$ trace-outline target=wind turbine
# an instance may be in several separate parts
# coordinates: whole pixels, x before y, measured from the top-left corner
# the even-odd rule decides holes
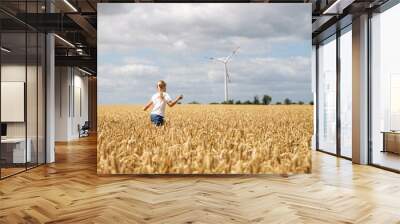
[[[225,97],[224,99],[226,103],[228,100],[228,81],[231,82],[230,76],[228,70],[228,65],[227,67],[228,62],[230,62],[232,58],[236,53],[240,47],[237,47],[229,56],[220,58],[213,58],[215,57],[208,58],[211,60],[223,63],[224,64],[225,74],[224,84],[225,84]]]

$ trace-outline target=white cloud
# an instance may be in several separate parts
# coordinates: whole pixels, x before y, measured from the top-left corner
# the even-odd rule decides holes
[[[309,10],[309,5],[305,4],[260,4],[255,5],[250,4],[145,4],[135,5],[126,3],[124,4],[99,4],[98,28],[99,32],[99,46],[102,50],[115,51],[130,51],[144,47],[156,47],[162,50],[171,50],[176,44],[183,43],[190,45],[193,50],[202,51],[206,47],[217,49],[224,52],[240,44],[251,47],[256,46],[262,50],[269,47],[267,43],[271,44],[292,41],[306,40],[310,39],[311,16]],[[125,13],[118,13],[119,8],[124,9]],[[116,8],[114,11],[109,8]]]

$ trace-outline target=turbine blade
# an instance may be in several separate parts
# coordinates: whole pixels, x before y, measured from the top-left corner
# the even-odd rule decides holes
[[[224,62],[226,61],[221,58],[210,57],[209,60],[221,62],[226,63]]]
[[[230,61],[230,60],[236,53],[240,47],[238,47],[231,53],[232,54],[228,56],[225,61],[226,61],[226,63]]]

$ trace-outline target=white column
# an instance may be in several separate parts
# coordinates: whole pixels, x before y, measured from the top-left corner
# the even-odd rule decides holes
[[[55,161],[55,146],[54,142],[55,130],[55,58],[54,47],[55,49],[54,34],[47,34],[46,39],[47,50],[46,55],[47,64],[46,79],[47,90],[46,95],[47,99],[46,118],[46,141],[47,145],[46,152],[46,163],[51,163]]]
[[[352,93],[353,97],[352,102],[352,159],[354,163],[361,164],[367,164],[368,160],[368,15],[365,14],[353,19],[352,30],[352,71],[353,75],[352,82]]]
[[[54,142],[55,130],[55,45],[54,34],[50,33],[46,35],[46,163],[50,163],[55,162],[55,146]],[[50,1],[46,1],[47,12],[54,12],[54,6]]]
[[[55,141],[67,141],[71,140],[70,133],[71,118],[72,114],[71,109],[72,100],[71,96],[72,80],[72,76],[71,67],[61,66],[57,66],[55,69],[55,87],[56,85],[55,92]]]

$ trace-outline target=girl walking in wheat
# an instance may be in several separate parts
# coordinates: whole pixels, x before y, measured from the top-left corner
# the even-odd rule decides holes
[[[154,94],[151,98],[151,100],[147,103],[143,109],[145,111],[152,106],[153,106],[150,116],[150,119],[153,124],[157,126],[162,126],[164,123],[165,112],[166,104],[170,107],[172,107],[178,103],[183,97],[183,95],[179,95],[175,100],[172,100],[168,93],[166,91],[166,87],[167,85],[165,81],[161,80],[159,80],[157,84],[157,93]]]

